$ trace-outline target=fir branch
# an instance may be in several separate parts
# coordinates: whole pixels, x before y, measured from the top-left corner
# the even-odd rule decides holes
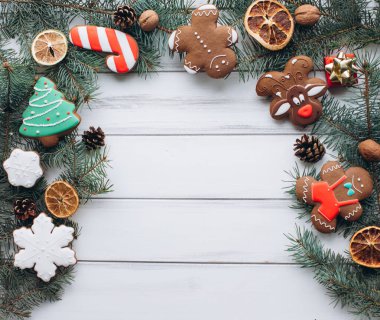
[[[370,281],[370,278],[366,276],[367,270],[355,264],[350,260],[338,254],[334,254],[330,249],[325,249],[318,238],[310,230],[301,230],[297,226],[296,236],[288,235],[290,243],[288,250],[295,262],[300,263],[302,267],[313,269],[317,281],[327,289],[328,293],[335,301],[343,306],[351,306],[350,311],[355,314],[359,314],[370,317],[380,315],[380,292],[377,287],[377,280]],[[378,275],[377,271],[372,272]]]

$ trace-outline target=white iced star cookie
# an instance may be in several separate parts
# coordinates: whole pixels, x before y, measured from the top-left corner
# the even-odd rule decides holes
[[[55,227],[51,218],[42,212],[34,221],[31,228],[27,228],[23,227],[13,231],[14,241],[21,249],[15,256],[14,265],[22,269],[29,268],[33,268],[37,272],[37,276],[47,283],[55,274],[57,266],[62,266],[67,267],[76,263],[75,252],[71,249],[67,247],[73,239],[74,228],[63,226]]]
[[[4,161],[3,166],[8,175],[8,179],[10,184],[17,187],[20,186],[27,188],[33,187],[38,179],[43,176],[43,171],[40,164],[40,157],[36,152],[32,151],[24,151],[20,149],[14,149],[8,159]]]

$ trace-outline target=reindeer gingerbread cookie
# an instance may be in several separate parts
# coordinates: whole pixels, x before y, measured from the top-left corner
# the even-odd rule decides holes
[[[296,195],[298,200],[314,206],[310,216],[313,224],[317,230],[323,233],[330,233],[336,231],[337,217],[339,216],[348,221],[355,221],[359,219],[363,211],[360,201],[370,196],[373,189],[373,182],[369,174],[365,169],[358,167],[352,167],[345,171],[339,163],[335,161],[330,161],[323,165],[320,175],[322,181],[316,181],[313,177],[307,176],[299,178],[296,183]]]
[[[174,31],[169,38],[169,48],[174,52],[187,52],[184,62],[184,67],[187,72],[194,75],[200,71],[206,71],[209,76],[213,78],[223,78],[229,74],[236,66],[237,60],[235,52],[229,47],[238,41],[238,36],[236,31],[232,28],[228,26],[218,26],[217,22],[219,15],[219,10],[214,5],[208,4],[201,6],[192,12],[191,25],[187,26],[183,26]]]
[[[281,119],[288,118],[293,123],[297,125],[304,126],[311,124],[318,120],[322,113],[322,104],[317,98],[323,96],[327,89],[326,83],[322,79],[316,78],[308,78],[308,74],[313,70],[313,60],[306,56],[297,56],[288,61],[283,72],[274,71],[266,73],[259,78],[256,88],[256,91],[259,96],[271,96],[272,100],[270,107],[271,116],[275,119]]]

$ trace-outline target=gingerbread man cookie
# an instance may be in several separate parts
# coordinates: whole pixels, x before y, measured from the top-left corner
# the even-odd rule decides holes
[[[183,26],[174,31],[169,38],[169,48],[175,52],[186,52],[187,54],[185,58],[184,65],[185,70],[191,74],[194,74],[200,71],[206,71],[209,76],[213,78],[223,78],[229,74],[236,66],[237,60],[235,52],[229,47],[238,41],[238,36],[236,31],[232,28],[228,26],[218,26],[217,22],[219,15],[219,10],[213,5],[207,4],[201,6],[192,12],[191,25],[187,26]]]
[[[297,56],[288,61],[283,72],[274,71],[266,73],[259,78],[256,88],[256,91],[259,96],[272,96],[272,101],[270,107],[271,116],[275,119],[289,118],[291,122],[297,125],[304,126],[311,124],[318,120],[322,113],[322,104],[317,98],[323,96],[327,89],[326,83],[322,79],[316,78],[308,78],[308,74],[313,70],[313,60],[306,56]]]
[[[336,231],[337,215],[348,221],[355,221],[359,219],[363,211],[360,201],[370,196],[373,189],[373,182],[369,174],[365,169],[358,167],[352,167],[345,171],[339,163],[335,161],[330,161],[323,165],[320,175],[322,181],[316,181],[313,177],[307,176],[298,179],[296,183],[296,195],[299,200],[314,206],[311,215],[312,222],[317,230],[323,233],[330,233]]]

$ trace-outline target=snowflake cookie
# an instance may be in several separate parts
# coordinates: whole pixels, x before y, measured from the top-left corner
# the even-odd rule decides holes
[[[8,175],[8,179],[10,184],[17,187],[20,186],[27,188],[33,187],[38,179],[43,175],[43,171],[40,164],[40,157],[36,152],[32,151],[24,151],[20,149],[14,149],[11,154],[9,158],[3,163],[3,166]]]
[[[213,5],[207,4],[201,6],[193,11],[191,18],[191,24],[187,26],[182,26],[173,32],[169,39],[169,48],[174,52],[186,52],[187,54],[184,60],[184,68],[189,74],[194,74],[202,70],[206,72],[211,78],[224,78],[233,70],[237,63],[236,53],[230,47],[238,41],[238,34],[231,26],[221,26],[217,24],[219,13],[218,9]]]
[[[306,176],[299,178],[296,182],[296,195],[298,200],[314,206],[311,212],[311,220],[316,229],[323,233],[330,233],[336,231],[337,219],[338,215],[347,221],[355,221],[359,219],[363,211],[360,201],[365,199],[370,196],[373,190],[373,182],[368,171],[360,167],[352,167],[345,171],[337,161],[330,161],[323,165],[320,173],[321,181],[316,181],[312,176]]]
[[[55,274],[57,266],[62,266],[67,267],[76,263],[75,252],[71,249],[67,247],[73,239],[74,229],[63,225],[57,227],[52,223],[52,219],[42,212],[34,221],[31,228],[27,228],[23,227],[13,231],[14,241],[21,249],[15,256],[14,265],[22,269],[29,268],[33,268],[37,272],[37,276],[47,283]]]

